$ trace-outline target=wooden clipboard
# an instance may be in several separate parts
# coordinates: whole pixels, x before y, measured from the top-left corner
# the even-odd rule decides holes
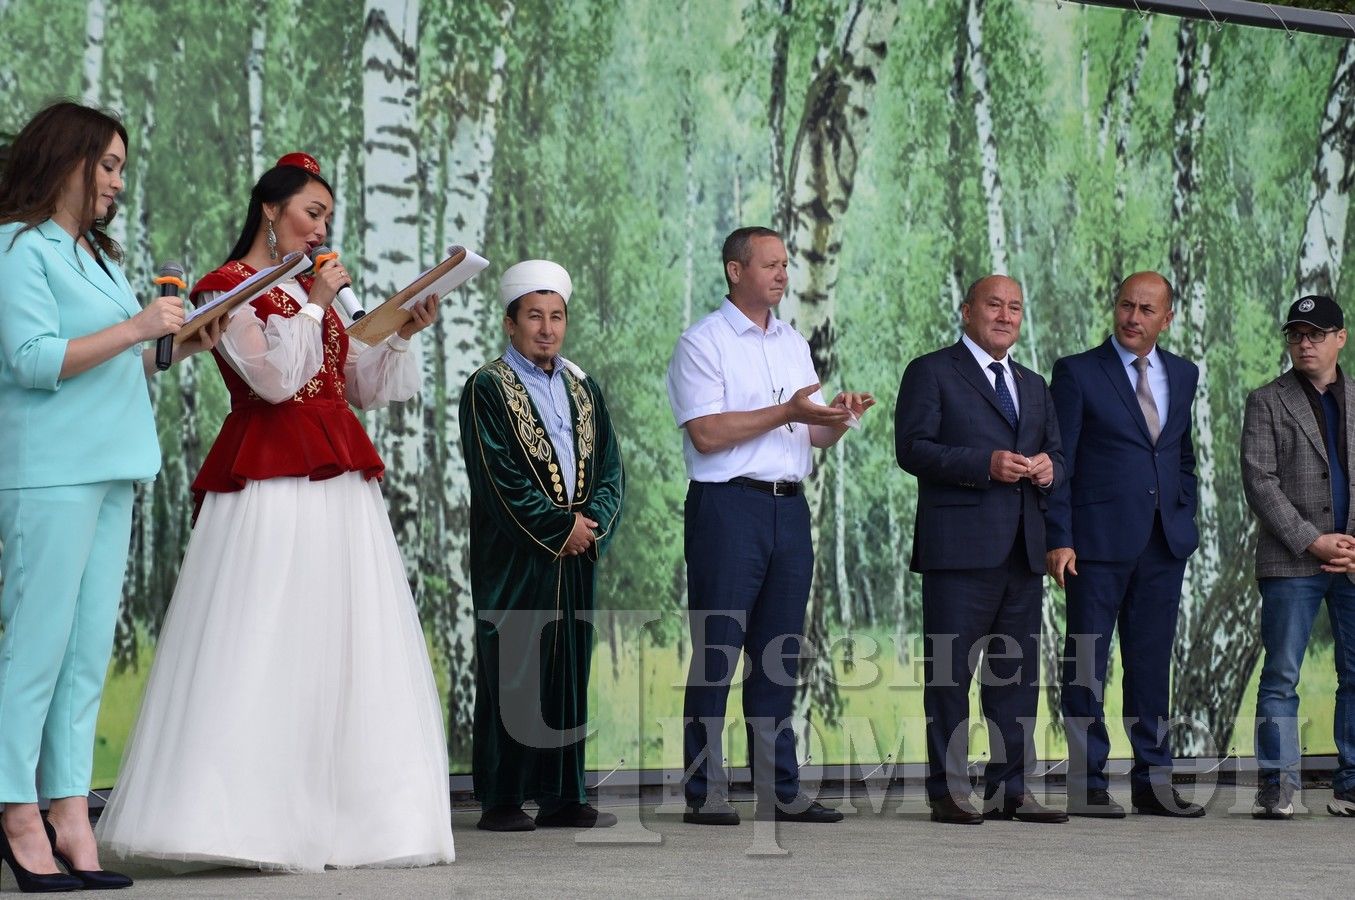
[[[220,295],[210,303],[191,311],[186,318],[184,324],[174,337],[174,344],[178,345],[194,335],[206,325],[216,320],[237,307],[258,297],[308,268],[312,263],[304,253],[298,251],[286,255],[275,267],[262,270],[233,289]]]
[[[488,264],[486,260],[460,246],[448,247],[448,257],[423,273],[411,283],[349,326],[346,333],[372,347],[397,331],[413,317],[407,307],[430,293],[436,293],[440,298],[486,268]]]

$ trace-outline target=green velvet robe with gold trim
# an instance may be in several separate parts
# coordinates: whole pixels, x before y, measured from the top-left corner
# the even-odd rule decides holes
[[[476,621],[476,695],[473,736],[474,792],[485,808],[536,800],[549,810],[564,803],[585,801],[583,729],[587,722],[587,685],[594,639],[593,624],[577,617],[594,609],[594,567],[612,538],[620,518],[624,481],[620,451],[597,383],[568,369],[564,372],[573,418],[577,471],[563,473],[540,416],[526,388],[505,361],[498,359],[482,367],[469,378],[460,402],[460,431],[470,490],[470,574]],[[598,523],[596,545],[584,556],[560,556],[578,511]],[[565,492],[564,478],[573,479],[573,500]]]

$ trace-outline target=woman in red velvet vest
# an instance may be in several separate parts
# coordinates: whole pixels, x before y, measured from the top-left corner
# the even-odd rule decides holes
[[[199,512],[159,641],[141,712],[124,758],[119,781],[97,830],[101,841],[120,856],[308,871],[329,867],[423,865],[453,860],[442,709],[419,621],[379,487],[383,463],[349,404],[368,409],[410,398],[419,388],[420,368],[409,339],[434,320],[436,298],[415,305],[413,319],[397,334],[371,348],[345,335],[347,321],[332,302],[350,275],[335,261],[232,311],[214,356],[232,398],[229,414],[193,485]],[[293,251],[310,251],[324,241],[334,209],[334,195],[313,157],[289,153],[255,185],[242,234],[226,263],[194,285],[194,301],[205,302]]]

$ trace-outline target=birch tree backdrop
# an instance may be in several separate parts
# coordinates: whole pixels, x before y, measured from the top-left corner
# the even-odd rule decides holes
[[[793,287],[781,310],[809,337],[826,390],[871,390],[883,401],[862,430],[820,458],[812,483],[818,568],[807,627],[820,653],[806,662],[798,712],[815,763],[922,760],[918,580],[907,572],[916,484],[895,467],[890,423],[898,377],[908,359],[956,339],[961,286],[986,271],[1008,271],[1025,285],[1028,315],[1016,356],[1036,369],[1105,339],[1113,284],[1131,270],[1159,269],[1177,284],[1181,306],[1163,343],[1199,363],[1203,378],[1195,409],[1203,546],[1191,562],[1174,663],[1175,711],[1198,722],[1174,733],[1183,754],[1250,753],[1259,601],[1250,570],[1255,527],[1240,493],[1237,448],[1244,394],[1281,371],[1280,312],[1301,292],[1342,293],[1355,117],[1355,53],[1347,41],[1036,0],[367,0],[364,4],[264,0],[164,3],[147,0],[12,0],[0,3],[0,131],[12,132],[47,99],[73,95],[120,112],[132,137],[127,185],[115,227],[133,284],[147,286],[158,260],[180,258],[195,277],[219,264],[239,229],[252,180],[285,151],[314,153],[340,193],[333,238],[370,299],[392,292],[454,242],[482,250],[492,269],[446,302],[437,325],[422,337],[424,392],[414,401],[366,419],[389,466],[384,487],[444,693],[453,770],[467,771],[473,690],[470,599],[465,568],[468,499],[454,414],[465,377],[503,347],[496,276],[529,255],[560,260],[576,281],[566,353],[599,379],[609,399],[629,470],[625,524],[600,572],[599,596],[609,609],[659,611],[644,629],[604,619],[595,667],[591,760],[597,768],[678,766],[682,753],[673,731],[688,654],[680,525],[684,482],[679,440],[667,407],[662,376],[676,335],[721,299],[720,240],[738,224],[769,223],[787,235]],[[189,484],[226,411],[226,396],[214,368],[192,359],[152,382],[166,465],[157,481],[139,492],[126,600],[100,728],[98,778],[112,781],[189,532]],[[1331,753],[1332,649],[1322,624],[1302,682],[1307,751]],[[1050,592],[1045,619],[1045,662],[1061,648],[1062,597]],[[1046,730],[1040,748],[1052,760],[1064,753],[1057,728]],[[1052,725],[1058,689],[1047,687],[1044,708]]]

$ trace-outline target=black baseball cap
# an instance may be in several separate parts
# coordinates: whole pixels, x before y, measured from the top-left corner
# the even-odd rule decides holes
[[[1323,331],[1344,329],[1343,312],[1332,298],[1322,295],[1307,295],[1292,303],[1282,330],[1286,330],[1295,324],[1306,324]]]

